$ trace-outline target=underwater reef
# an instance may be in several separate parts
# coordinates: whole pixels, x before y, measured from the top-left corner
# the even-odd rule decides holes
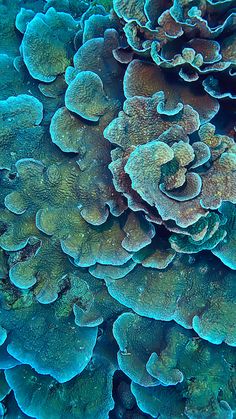
[[[236,1],[231,0],[0,0],[0,419],[184,419],[236,419],[236,85]]]

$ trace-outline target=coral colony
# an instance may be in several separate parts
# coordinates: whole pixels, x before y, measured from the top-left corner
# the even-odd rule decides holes
[[[236,419],[236,144],[235,140],[236,110],[236,0],[0,0],[0,365],[0,417],[6,419],[173,419]]]

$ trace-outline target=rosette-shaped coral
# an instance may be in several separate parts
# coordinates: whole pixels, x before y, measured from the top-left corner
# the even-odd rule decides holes
[[[236,216],[235,73],[236,66],[235,45],[236,35],[235,0],[3,0],[0,5],[0,416],[4,419],[28,418],[41,419],[212,419],[233,419],[236,411],[236,272]]]
[[[201,81],[205,78],[203,85],[207,92],[214,97],[221,97],[214,92],[214,87],[219,86],[218,74],[225,73],[229,76],[233,76],[232,69],[235,65],[236,60],[235,51],[235,41],[234,25],[235,13],[233,1],[221,2],[213,2],[209,0],[197,1],[197,2],[177,0],[164,2],[158,2],[154,0],[141,0],[137,2],[130,0],[114,0],[114,8],[119,17],[123,19],[126,39],[129,46],[138,55],[151,58],[157,66],[177,74],[184,82],[192,82]]]
[[[168,230],[178,233],[170,238],[171,245],[176,251],[193,253],[205,249],[214,249],[225,237],[228,231],[223,225],[227,221],[216,212],[224,201],[236,203],[236,173],[235,144],[233,138],[226,135],[215,134],[215,127],[209,123],[200,126],[198,138],[191,135],[199,128],[199,115],[188,105],[184,106],[173,115],[162,112],[163,95],[161,92],[151,97],[146,98],[137,96],[127,99],[124,105],[124,111],[119,113],[118,118],[114,119],[105,130],[105,137],[111,142],[119,146],[112,154],[113,161],[109,166],[112,172],[116,189],[128,199],[128,204],[131,209],[144,211],[150,220],[159,224],[164,223]],[[141,128],[137,128],[142,120]]]

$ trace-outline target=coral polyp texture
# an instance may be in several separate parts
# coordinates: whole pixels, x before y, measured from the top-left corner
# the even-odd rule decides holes
[[[30,418],[39,419],[236,419],[236,95],[236,2],[231,0],[1,0],[0,5],[0,419]]]

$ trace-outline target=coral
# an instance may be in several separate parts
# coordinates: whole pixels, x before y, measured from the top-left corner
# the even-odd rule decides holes
[[[225,20],[221,19],[218,25],[214,21],[219,13],[216,3],[205,2],[205,6],[200,2],[196,6],[189,2],[181,2],[177,1],[162,4],[158,7],[154,1],[139,1],[134,6],[133,2],[127,0],[123,2],[117,1],[113,2],[115,10],[119,17],[123,18],[125,22],[124,29],[128,44],[140,54],[144,52],[147,56],[151,57],[157,66],[169,69],[179,69],[178,74],[185,82],[194,82],[198,80],[201,74],[215,73],[223,71],[229,68],[235,61],[234,49],[235,39],[234,33],[226,31],[233,20],[233,7],[230,15],[230,7],[223,10],[223,16],[225,16]],[[205,19],[205,15],[209,17],[210,26]],[[219,36],[223,34],[223,40]],[[214,29],[210,28],[212,23]]]
[[[8,275],[8,270],[7,257],[3,250],[4,249],[1,249],[0,254],[0,276],[1,280],[5,279]]]
[[[132,258],[135,262],[140,263],[145,267],[149,268],[164,269],[171,263],[174,258],[176,254],[175,250],[169,247],[165,240],[159,239],[158,241],[154,239],[151,245],[147,246],[134,254]]]
[[[27,415],[25,415],[19,407],[15,399],[13,391],[12,390],[10,394],[4,401],[4,405],[2,404],[4,412],[9,418],[10,419],[16,418],[17,417],[19,419],[27,419],[31,418]]]
[[[31,368],[27,366],[20,366],[8,371],[7,375],[7,379],[16,394],[16,399],[23,412],[31,416],[40,415],[41,418],[55,417],[61,418],[65,415],[69,415],[75,418],[81,418],[83,414],[89,419],[96,417],[102,419],[106,417],[113,406],[113,402],[111,389],[113,370],[106,360],[95,358],[89,365],[87,369],[76,378],[69,382],[64,384],[60,384],[47,375],[39,375]],[[25,391],[28,395],[25,399]],[[24,381],[21,380],[24,375]],[[32,398],[33,402],[29,403]]]
[[[101,79],[93,72],[87,71],[83,71],[78,73],[74,80],[70,83],[68,88],[66,92],[65,102],[67,109],[90,121],[98,121],[100,116],[104,115],[109,105],[109,103],[103,90],[103,85]],[[91,102],[91,97],[93,99]]]
[[[228,201],[236,204],[236,190],[235,186],[236,174],[236,162],[235,153],[230,153],[224,152],[220,157],[213,166],[203,177],[203,184],[201,204],[203,208],[218,209],[223,201]]]
[[[22,93],[26,93],[27,89],[23,82],[24,80],[21,74],[15,69],[14,64],[14,58],[13,58],[7,54],[1,53],[0,56],[0,69],[1,73],[0,86],[0,97],[1,101],[7,99],[11,96],[15,96]]]
[[[65,276],[73,270],[73,267],[69,262],[66,256],[61,249],[60,243],[49,240],[44,240],[40,243],[35,240],[34,244],[32,239],[28,250],[28,254],[23,250],[17,253],[15,259],[11,258],[9,261],[10,266],[9,275],[11,282],[17,287],[21,289],[27,289],[33,287],[35,284],[34,293],[38,301],[45,304],[51,303],[57,299],[59,291],[63,286],[65,280]]]
[[[181,201],[190,200],[198,196],[201,190],[201,179],[198,174],[191,173],[187,174],[187,169],[184,167],[189,165],[194,160],[195,156],[193,148],[188,144],[182,141],[177,142],[171,147],[160,141],[153,141],[145,145],[139,146],[131,153],[125,166],[125,171],[130,177],[132,187],[148,204],[152,206],[158,202],[158,198],[155,197],[155,191],[159,185],[161,191],[171,198]],[[179,195],[171,191],[182,186],[186,183],[184,191]]]
[[[3,371],[1,371],[0,374],[0,381],[1,385],[0,396],[0,401],[2,401],[7,395],[10,391],[10,387],[8,385],[6,381],[5,376]]]
[[[66,165],[52,165],[47,168],[40,162],[32,159],[22,159],[16,163],[19,179],[18,190],[16,190],[5,197],[5,205],[11,212],[18,215],[22,215],[20,235],[7,230],[2,237],[2,246],[9,251],[12,247],[16,250],[23,247],[22,240],[21,234],[25,233],[24,243],[27,243],[29,239],[33,234],[30,229],[30,236],[26,236],[28,232],[24,225],[33,227],[35,222],[38,229],[49,236],[53,236],[54,241],[58,240],[66,254],[68,254],[75,259],[75,263],[79,266],[90,266],[97,262],[99,263],[120,265],[126,262],[133,256],[120,245],[126,235],[119,225],[119,221],[111,218],[105,226],[97,227],[90,225],[81,217],[77,201],[77,176],[79,172],[74,161]],[[6,241],[10,242],[10,235],[13,242],[7,246]],[[61,200],[64,202],[63,208],[60,207]],[[10,213],[6,213],[6,218],[11,217]],[[39,232],[34,234],[40,238],[41,236]],[[40,258],[40,253],[38,253],[36,258]],[[13,229],[17,226],[13,223]]]
[[[215,248],[218,244],[224,240],[227,234],[226,228],[224,225],[224,221],[214,212],[212,212],[207,215],[199,219],[200,220],[185,230],[184,234],[173,234],[169,240],[172,248],[178,252],[183,253],[197,253],[202,250],[211,250]]]
[[[23,214],[19,220],[17,216],[9,211],[1,208],[1,229],[0,244],[2,249],[6,251],[18,251],[22,249],[29,243],[34,242],[34,238],[38,236],[38,231],[35,225],[34,218],[27,214]]]
[[[140,317],[132,313],[124,313],[114,322],[114,335],[119,345],[118,362],[121,369],[133,380],[131,389],[139,405],[146,413],[150,413],[154,417],[161,413],[167,414],[171,417],[180,417],[184,414],[188,417],[194,415],[203,415],[207,411],[209,415],[220,418],[225,413],[226,417],[231,417],[235,404],[235,390],[231,388],[231,382],[235,380],[234,372],[230,367],[233,355],[230,349],[226,347],[219,347],[216,352],[213,345],[200,340],[193,334],[171,323],[161,322]],[[218,398],[219,387],[226,399]],[[166,405],[162,403],[168,398],[172,401]],[[204,367],[204,374],[201,373]]]
[[[128,215],[127,220],[123,229],[125,230],[126,236],[123,241],[122,245],[127,251],[132,252],[137,252],[144,247],[151,243],[151,239],[155,236],[155,229],[153,225],[149,222],[141,215],[133,213]]]
[[[97,328],[84,328],[76,327],[72,317],[70,316],[57,318],[55,314],[55,309],[53,306],[47,307],[34,303],[28,306],[26,301],[25,305],[19,301],[19,307],[13,312],[9,313],[8,310],[2,310],[0,323],[5,325],[6,329],[10,336],[6,341],[7,347],[7,351],[15,358],[21,362],[28,364],[38,371],[44,374],[50,374],[60,382],[64,382],[69,380],[83,370],[89,361],[96,341]],[[69,342],[73,350],[66,355],[66,348]],[[46,353],[52,353],[50,362]],[[59,348],[57,342],[61,342]],[[38,342],[42,342],[39,347]]]
[[[235,0],[1,0],[0,6],[0,418],[5,419],[27,418],[48,419],[149,419],[154,418],[233,419],[236,411],[236,313],[235,309],[236,231],[236,214],[235,77],[236,73]]]
[[[50,8],[45,14],[37,13],[33,19],[28,24],[22,42],[21,49],[24,61],[31,76],[41,81],[48,82],[55,80],[56,76],[64,72],[70,61],[69,60],[71,52],[70,44],[77,29],[77,24],[69,14],[58,12],[53,8]]]
[[[162,112],[158,112],[158,108],[162,103],[164,99],[164,95],[163,92],[159,92],[148,98],[139,96],[135,96],[125,101],[123,111],[120,112],[118,118],[114,119],[107,127],[104,132],[105,137],[112,143],[118,145],[124,149],[142,144],[145,144],[159,137],[162,133],[170,128],[174,125],[178,125],[182,127],[186,135],[195,132],[199,127],[199,117],[197,112],[189,105],[184,106],[177,114],[173,116],[165,117]]]
[[[82,15],[86,12],[89,7],[88,3],[82,0],[79,3],[75,0],[46,0],[46,4],[44,4],[44,12],[48,12],[46,11],[51,7],[55,8],[58,12],[65,12],[70,14],[74,17],[82,17]]]
[[[164,417],[174,417],[178,418],[183,417],[187,417],[184,413],[185,408],[184,401],[181,391],[181,389],[171,386],[166,387],[162,386],[154,387],[142,387],[137,384],[132,383],[132,392],[136,399],[138,405],[143,412],[148,413],[153,417],[160,415]]]
[[[0,30],[1,34],[0,47],[0,53],[12,55],[16,55],[19,51],[19,40],[16,33],[15,28],[15,18],[18,11],[18,6],[17,2],[11,2],[11,0],[1,1],[0,8]]]
[[[0,114],[1,126],[0,124],[1,132],[0,142],[1,148],[1,154],[0,169],[11,169],[13,163],[15,163],[20,157],[27,157],[27,152],[30,156],[40,144],[42,134],[42,130],[39,124],[41,123],[43,116],[43,107],[39,100],[29,95],[21,95],[14,97],[12,96],[5,100],[0,101]],[[27,151],[23,148],[21,152],[21,144],[23,141],[29,144],[23,144]],[[32,142],[32,135],[34,139]]]
[[[235,312],[233,308],[235,299],[234,273],[229,272],[219,264],[212,258],[202,260],[200,255],[194,259],[186,255],[182,255],[175,258],[165,270],[159,271],[155,269],[148,269],[138,265],[122,279],[105,279],[110,295],[122,304],[130,308],[141,316],[168,321],[174,320],[179,324],[187,329],[192,328],[202,337],[213,343],[218,344],[224,341],[233,346],[236,346]]]
[[[106,265],[96,264],[90,267],[89,268],[89,272],[96,278],[103,279],[107,279],[111,278],[114,279],[118,279],[124,277],[128,273],[132,271],[136,265],[135,261],[131,259],[129,261],[120,266],[110,265]]]
[[[97,263],[116,265],[121,265],[126,262],[132,257],[132,253],[127,252],[122,246],[122,241],[126,238],[125,234],[119,225],[118,221],[111,219],[103,226],[94,227],[85,222],[81,216],[78,209],[71,209],[67,213],[66,219],[64,214],[53,208],[38,211],[36,220],[38,228],[46,234],[60,240],[62,249],[68,255],[73,258],[76,265],[82,267],[87,267]]]
[[[16,28],[23,34],[25,33],[28,23],[34,18],[35,14],[33,10],[29,9],[21,8],[20,12],[17,14],[15,24]]]
[[[165,111],[172,113],[178,104],[184,104],[192,106],[198,113],[201,121],[207,121],[214,117],[219,109],[219,106],[216,100],[207,95],[203,90],[190,89],[189,86],[179,85],[178,80],[173,76],[170,80],[161,68],[155,66],[154,64],[133,59],[127,68],[124,79],[124,90],[126,98],[129,98],[135,96],[151,96],[159,90],[163,91],[165,96]],[[169,89],[169,85],[171,85],[171,89]],[[201,105],[205,102],[204,106]]]
[[[110,145],[104,140],[103,133],[104,127],[113,115],[113,110],[101,118],[98,125],[92,126],[70,114],[65,108],[60,108],[54,115],[51,122],[50,129],[52,140],[62,151],[78,153],[78,175],[79,179],[78,184],[78,203],[81,208],[81,214],[85,220],[96,225],[102,224],[107,218],[109,213],[106,206],[109,206],[112,214],[116,216],[121,214],[126,208],[126,204],[122,198],[116,191],[112,182],[111,174],[107,167],[110,161]]]
[[[84,24],[83,39],[83,43],[84,43],[90,39],[103,37],[106,30],[108,29],[112,29],[113,28],[118,29],[119,25],[115,14],[113,13],[112,13],[108,15],[103,15],[102,13],[100,14],[92,14],[89,18],[85,20]]]
[[[80,278],[76,276],[70,279],[71,287],[71,302],[76,298],[77,302],[74,304],[73,309],[75,316],[75,323],[80,327],[89,326],[89,327],[102,325],[104,322],[109,321],[109,319],[121,313],[125,310],[125,307],[110,297],[104,282],[99,281],[88,274],[83,274],[79,272]],[[62,308],[64,311],[65,300],[60,303]],[[66,299],[68,298],[67,294],[65,298]]]
[[[235,206],[228,202],[224,202],[218,210],[225,216],[226,216],[227,220],[225,227],[227,234],[223,241],[222,241],[214,248],[212,252],[223,261],[224,264],[232,269],[236,269],[235,252],[234,253],[235,243],[235,235],[236,229],[235,225],[236,219],[235,210]]]
[[[107,29],[102,37],[91,39],[84,43],[75,54],[73,59],[74,67],[67,67],[65,75],[67,83],[70,84],[81,71],[89,71],[95,73],[101,80],[103,84],[105,93],[108,98],[113,100],[114,104],[119,104],[119,99],[123,100],[122,80],[124,73],[124,69],[119,62],[116,61],[113,55],[113,51],[119,46],[119,35],[115,29]]]

